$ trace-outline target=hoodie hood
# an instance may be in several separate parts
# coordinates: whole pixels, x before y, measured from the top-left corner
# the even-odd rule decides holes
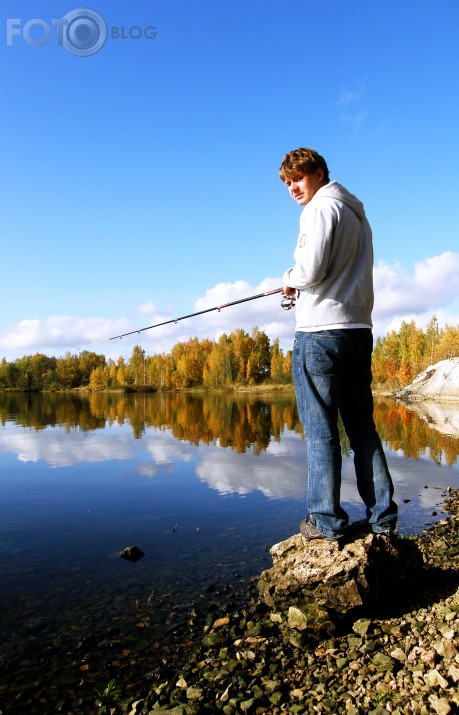
[[[356,214],[359,219],[363,219],[365,215],[365,211],[363,203],[354,195],[347,190],[346,188],[336,181],[331,181],[326,185],[319,189],[313,199],[324,197],[338,201],[348,206]]]

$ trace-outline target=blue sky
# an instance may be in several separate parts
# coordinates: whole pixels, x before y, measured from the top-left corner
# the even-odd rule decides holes
[[[0,181],[0,228],[2,236],[2,300],[0,304],[0,355],[10,359],[37,352],[55,355],[91,348],[108,356],[129,355],[137,342],[149,353],[169,350],[174,343],[194,336],[216,338],[220,333],[257,325],[289,348],[294,330],[293,312],[283,312],[277,295],[117,341],[106,342],[114,335],[280,286],[283,271],[291,265],[300,211],[278,179],[277,169],[285,153],[299,146],[312,146],[327,158],[332,176],[363,200],[373,229],[375,253],[375,334],[382,334],[413,318],[422,326],[436,313],[441,323],[459,324],[459,261],[457,179],[459,110],[457,37],[459,17],[457,0],[313,2],[182,0],[92,0],[85,6],[100,14],[108,27],[108,40],[98,52],[82,58],[59,45],[57,22],[80,6],[69,1],[3,0],[1,13],[0,72],[2,90],[0,143],[3,166]]]

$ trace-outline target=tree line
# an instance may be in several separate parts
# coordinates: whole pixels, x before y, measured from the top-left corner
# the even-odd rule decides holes
[[[284,354],[277,339],[271,342],[265,332],[255,327],[250,334],[242,329],[221,336],[218,341],[194,338],[176,344],[169,353],[147,355],[142,347],[135,345],[130,358],[106,359],[104,355],[86,351],[76,354],[67,353],[62,357],[56,358],[37,353],[31,356],[26,356],[9,363],[4,357],[0,363],[0,388],[14,388],[27,391],[68,389],[85,387],[94,390],[99,390],[122,387],[165,389],[177,389],[202,386],[216,388],[240,385],[253,385],[269,381],[276,384],[291,382],[291,350]]]
[[[106,359],[104,355],[86,351],[76,354],[67,353],[62,357],[49,357],[39,353],[9,362],[4,358],[0,361],[0,388],[13,388],[26,391],[58,390],[74,388],[87,388],[91,390],[104,390],[124,387],[158,389],[177,389],[193,387],[222,388],[266,383],[277,384],[290,384],[292,380],[291,372],[292,354],[291,349],[284,353],[277,338],[271,342],[265,332],[255,327],[250,334],[242,329],[237,329],[228,335],[224,334],[216,341],[194,337],[187,341],[177,343],[169,353],[147,355],[141,346],[134,346],[130,358]],[[407,385],[428,366],[440,360],[459,356],[459,326],[440,327],[434,315],[425,330],[417,327],[414,321],[402,323],[400,329],[376,340],[373,356],[373,373],[375,386],[393,389]]]

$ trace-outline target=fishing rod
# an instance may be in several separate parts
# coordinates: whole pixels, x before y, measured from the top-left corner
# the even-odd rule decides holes
[[[209,308],[179,317],[148,326],[109,338],[109,341],[120,339],[124,337],[169,324],[214,311],[220,312],[221,309],[276,294],[283,292],[283,288],[278,288],[272,290],[217,306]],[[295,304],[295,296],[286,296],[284,295],[281,301],[281,307],[287,310],[291,309]]]

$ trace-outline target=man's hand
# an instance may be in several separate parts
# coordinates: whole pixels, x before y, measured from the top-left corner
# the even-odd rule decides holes
[[[281,303],[281,305],[285,310],[289,310],[295,306],[298,290],[288,286],[284,286],[282,290],[283,296]]]

